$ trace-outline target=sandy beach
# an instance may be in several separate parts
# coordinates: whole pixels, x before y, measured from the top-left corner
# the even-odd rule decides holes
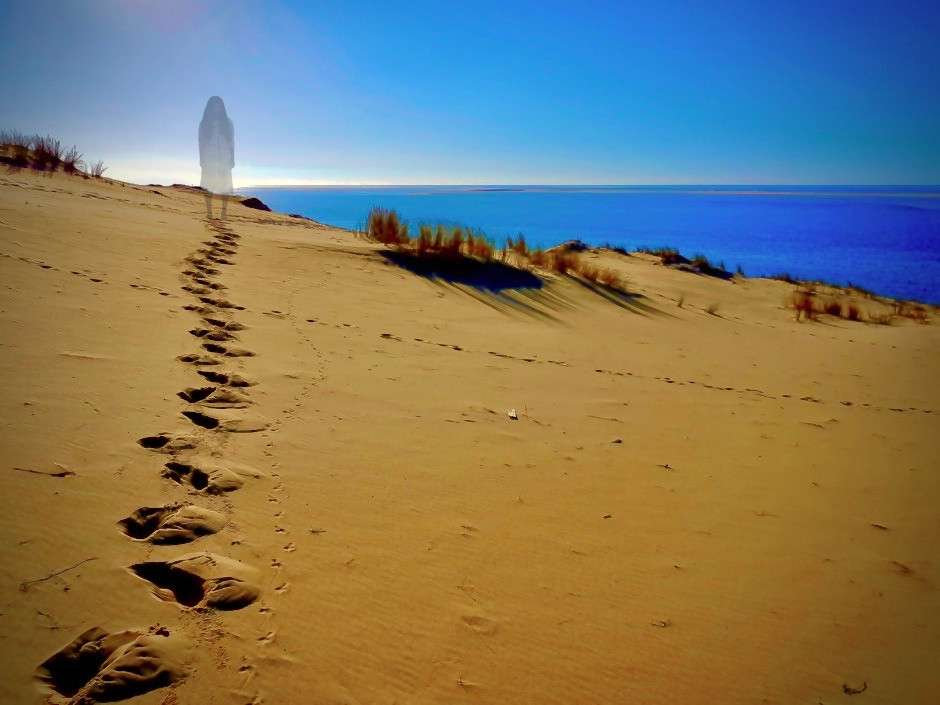
[[[631,296],[611,296],[572,277],[538,275],[539,286],[497,291],[418,276],[388,258],[383,247],[351,232],[231,203],[227,220],[206,220],[201,193],[183,189],[25,172],[0,174],[1,397],[0,701],[5,703],[126,702],[154,704],[591,703],[932,703],[940,686],[940,513],[940,327],[932,308],[926,325],[902,317],[885,326],[828,317],[799,322],[785,304],[795,285],[764,279],[706,277],[662,266],[654,256],[594,251],[582,255],[627,277]],[[859,296],[862,310],[881,305]]]

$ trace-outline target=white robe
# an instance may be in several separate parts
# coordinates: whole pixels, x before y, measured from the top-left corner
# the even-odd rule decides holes
[[[234,166],[234,144],[219,130],[217,125],[213,125],[209,138],[204,140],[200,138],[199,144],[200,152],[200,163],[202,167],[200,186],[216,194],[230,194],[233,189],[231,170]]]

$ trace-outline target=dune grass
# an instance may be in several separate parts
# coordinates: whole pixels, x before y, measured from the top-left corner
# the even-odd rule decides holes
[[[587,262],[572,252],[558,248],[547,252],[541,248],[530,249],[522,233],[515,238],[508,237],[499,249],[484,233],[467,228],[455,227],[448,229],[439,224],[435,229],[426,224],[420,225],[417,233],[413,233],[407,223],[403,223],[395,210],[376,207],[370,211],[367,221],[367,233],[374,240],[390,247],[399,253],[425,260],[456,260],[470,258],[482,262],[499,262],[522,270],[539,269],[566,276],[573,276],[610,289],[625,291],[626,279],[615,271]]]
[[[819,316],[823,314],[853,322],[866,322],[878,325],[891,325],[899,318],[906,318],[922,324],[929,324],[930,318],[927,307],[916,303],[871,297],[873,302],[884,307],[879,310],[870,310],[864,313],[855,301],[840,302],[834,299],[819,301],[816,283],[804,282],[800,287],[788,300],[786,305],[793,310],[797,320],[819,320]],[[832,287],[858,295],[857,290]]]
[[[48,135],[30,135],[13,130],[0,132],[0,160],[14,170],[29,168],[46,173],[55,173],[60,167],[66,174],[73,175],[80,174],[85,177],[101,178],[106,168],[104,161],[86,162],[76,146],[64,148],[60,140]]]

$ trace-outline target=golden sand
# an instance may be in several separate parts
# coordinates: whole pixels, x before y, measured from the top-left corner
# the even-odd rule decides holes
[[[933,703],[940,686],[940,473],[940,328],[903,319],[885,327],[825,317],[801,324],[784,305],[794,286],[761,278],[723,281],[663,267],[647,256],[584,255],[629,277],[636,297],[609,296],[572,278],[547,275],[541,288],[494,292],[417,276],[387,260],[378,246],[339,229],[232,204],[227,221],[205,221],[199,193],[22,172],[0,176],[2,399],[0,493],[0,703],[66,702],[55,688],[95,699],[135,696],[138,703],[519,703]]]

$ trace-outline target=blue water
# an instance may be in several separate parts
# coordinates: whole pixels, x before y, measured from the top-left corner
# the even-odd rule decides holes
[[[528,244],[548,247],[576,238],[592,245],[611,244],[634,250],[637,246],[672,246],[687,255],[699,253],[734,270],[739,264],[749,276],[763,276],[786,272],[798,278],[817,279],[840,284],[854,283],[888,296],[940,303],[940,187],[433,187],[258,187],[241,190],[261,199],[276,211],[300,214],[331,225],[354,229],[362,227],[372,206],[393,208],[414,227],[422,223],[468,226],[497,240],[524,232]]]

